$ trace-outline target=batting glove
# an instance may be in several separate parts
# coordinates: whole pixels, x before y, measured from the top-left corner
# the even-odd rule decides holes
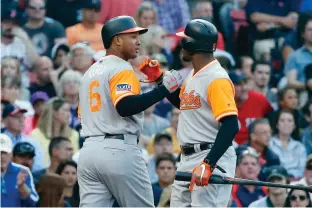
[[[209,184],[209,180],[211,176],[214,169],[214,167],[213,167],[207,163],[206,162],[202,162],[202,163],[194,168],[192,174],[192,178],[190,184],[189,189],[192,193],[195,184],[198,186],[206,186]]]
[[[166,74],[163,78],[163,84],[171,94],[173,92],[175,91],[182,85],[183,81],[182,77],[178,71],[172,70],[171,72]]]
[[[143,82],[158,82],[158,79],[160,82],[163,75],[163,74],[162,70],[161,70],[159,62],[157,60],[153,60],[149,58],[145,58],[142,63],[139,65],[138,69],[147,76],[147,80],[140,80]]]

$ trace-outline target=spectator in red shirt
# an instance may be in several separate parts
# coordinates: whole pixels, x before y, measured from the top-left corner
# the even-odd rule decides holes
[[[233,83],[235,88],[235,100],[238,110],[238,116],[240,128],[236,135],[235,140],[239,145],[248,142],[248,126],[257,118],[262,118],[272,111],[272,107],[266,97],[259,93],[252,91],[248,88],[246,76],[242,72],[238,71],[229,71],[229,76]]]

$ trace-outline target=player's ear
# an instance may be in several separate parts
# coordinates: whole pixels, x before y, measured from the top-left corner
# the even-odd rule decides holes
[[[123,41],[122,36],[118,35],[116,35],[113,40],[114,42],[115,40],[115,44],[118,46],[121,46]]]

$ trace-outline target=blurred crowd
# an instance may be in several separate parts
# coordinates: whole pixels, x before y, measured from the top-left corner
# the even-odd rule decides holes
[[[79,207],[79,185],[77,181],[77,163],[84,140],[79,133],[81,126],[78,115],[79,89],[82,76],[93,63],[105,56],[105,49],[102,42],[101,33],[102,25],[110,18],[121,15],[133,16],[140,27],[145,27],[150,30],[141,37],[141,49],[137,58],[130,61],[139,79],[145,78],[138,70],[139,63],[147,57],[158,60],[163,71],[177,69],[185,79],[192,69],[192,64],[181,59],[180,38],[174,34],[183,30],[188,21],[195,18],[205,19],[215,24],[219,31],[215,57],[228,72],[235,88],[235,100],[237,105],[240,130],[233,141],[237,154],[237,163],[236,176],[245,179],[267,181],[274,183],[312,185],[312,6],[312,0],[50,0],[1,0],[1,7],[1,207],[13,206],[18,207]],[[153,189],[155,206],[165,207],[170,205],[171,188],[180,158],[180,146],[176,134],[180,111],[172,106],[168,100],[164,99],[145,111],[144,129],[139,142],[146,161]],[[234,185],[228,207],[311,207],[312,195],[305,191],[240,185]],[[142,83],[142,93],[146,92],[154,88],[152,84]]]

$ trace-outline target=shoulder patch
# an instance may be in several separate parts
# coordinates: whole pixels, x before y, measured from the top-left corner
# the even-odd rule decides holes
[[[116,87],[116,94],[120,94],[126,92],[130,92],[132,88],[132,85],[130,84],[117,84]]]

